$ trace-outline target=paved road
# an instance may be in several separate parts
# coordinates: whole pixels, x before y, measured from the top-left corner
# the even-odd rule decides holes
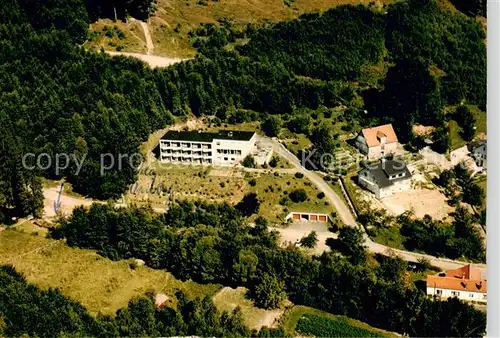
[[[283,157],[294,166],[296,171],[303,173],[306,177],[322,191],[335,208],[338,215],[344,224],[355,227],[359,227],[350,211],[348,207],[329,185],[323,180],[322,176],[317,173],[308,170],[303,167],[295,155],[286,149],[282,144],[275,140],[259,136],[259,141],[264,144],[271,146],[276,153]],[[391,248],[378,243],[373,242],[366,233],[363,227],[360,227],[364,233],[365,245],[368,251],[387,255],[393,253],[408,261],[416,262],[423,257],[427,258],[431,264],[444,270],[457,268],[464,265],[464,262],[449,260],[451,259],[442,258]],[[273,228],[281,233],[284,240],[294,242],[310,232],[312,230],[317,230],[319,242],[316,254],[331,249],[325,245],[325,240],[330,237],[336,238],[336,234],[328,231],[319,231],[311,225],[301,223],[300,228]],[[69,213],[75,207],[82,204],[89,205],[94,201],[87,199],[62,195],[61,198],[61,210],[65,213]],[[54,216],[53,207],[53,203],[56,199],[58,190],[57,188],[44,189],[46,216]],[[480,272],[486,277],[486,264],[472,264],[482,271]],[[154,211],[159,212],[166,212],[160,208],[155,208]],[[119,204],[115,206],[127,206],[124,204]]]
[[[339,196],[335,192],[324,180],[321,175],[318,174],[303,167],[297,157],[293,154],[280,143],[274,139],[270,139],[265,137],[259,136],[259,140],[261,143],[272,147],[273,151],[283,157],[289,162],[300,172],[314,184],[318,187],[319,190],[325,193],[325,195],[335,208],[338,215],[344,224],[357,227],[356,222],[348,207],[343,202]]]
[[[283,157],[322,191],[328,199],[334,206],[340,218],[344,224],[360,228],[364,234],[365,246],[369,252],[387,255],[393,253],[408,261],[415,262],[422,258],[428,259],[431,264],[444,270],[457,268],[467,263],[444,258],[439,258],[434,256],[422,254],[391,248],[375,242],[367,235],[364,228],[358,226],[349,208],[328,184],[323,179],[319,174],[304,168],[301,164],[297,157],[276,140],[260,136],[258,140],[262,143],[272,147],[274,152]],[[278,231],[290,241],[296,240],[301,238],[303,233],[309,233],[312,229],[308,228],[307,224],[302,224],[303,231],[299,232],[295,231],[290,231],[280,228],[273,228]],[[472,264],[481,271],[482,275],[486,278],[486,264]],[[325,238],[337,236],[333,233],[321,233],[320,243]],[[325,245],[317,245],[324,251],[331,250]]]

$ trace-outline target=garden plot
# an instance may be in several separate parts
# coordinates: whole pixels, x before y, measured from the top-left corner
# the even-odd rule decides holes
[[[141,205],[149,204],[153,207],[165,207],[170,201],[183,199],[192,200],[196,200],[200,199],[215,202],[221,202],[226,201],[230,203],[235,203],[241,200],[243,196],[243,192],[246,188],[247,182],[239,175],[234,175],[227,171],[213,171],[206,167],[190,167],[186,166],[185,168],[172,168],[157,175],[139,175],[137,183],[131,186],[126,197],[127,203],[135,203]]]

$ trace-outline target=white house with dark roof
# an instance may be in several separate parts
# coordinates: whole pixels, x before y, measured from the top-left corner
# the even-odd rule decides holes
[[[197,164],[212,165],[229,166],[238,164],[249,154],[253,151],[256,141],[256,132],[222,130],[218,132],[186,131],[168,131],[162,138],[159,143],[160,151],[159,161],[164,162],[186,164]]]
[[[374,193],[377,198],[382,198],[391,195],[396,192],[408,191],[411,187],[411,178],[412,176],[406,165],[403,161],[382,159],[375,164],[367,164],[366,167],[359,171],[358,176],[358,182],[361,186]]]
[[[370,159],[378,159],[388,155],[393,154],[397,151],[399,144],[397,137],[391,124],[384,125],[378,126],[371,128],[364,128],[355,139],[355,146],[359,149],[361,153],[365,155]]]
[[[478,167],[486,169],[487,167],[487,144],[486,140],[478,140],[469,144],[468,148],[470,152],[470,156],[474,159],[475,162]]]

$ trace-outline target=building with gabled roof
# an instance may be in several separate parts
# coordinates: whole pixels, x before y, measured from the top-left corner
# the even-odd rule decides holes
[[[363,129],[358,135],[355,140],[355,146],[359,149],[361,153],[365,155],[370,159],[378,159],[396,152],[399,145],[398,139],[391,124],[384,125]]]
[[[390,160],[383,158],[376,164],[366,164],[364,168],[358,172],[358,182],[361,186],[374,193],[377,198],[383,198],[397,192],[408,191],[411,187],[411,180],[412,176],[405,163],[399,160]]]
[[[482,279],[481,272],[469,264],[458,269],[448,270],[437,275],[428,275],[426,279],[427,289],[427,295],[433,296],[446,299],[447,298],[456,297],[464,301],[472,301],[486,303],[487,301],[487,285],[486,280]]]
[[[471,142],[468,146],[468,150],[470,151],[470,155],[474,160],[477,166],[484,169],[487,169],[487,141],[485,140],[476,140],[478,141]]]

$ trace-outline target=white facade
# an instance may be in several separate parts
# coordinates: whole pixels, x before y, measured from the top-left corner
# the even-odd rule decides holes
[[[411,174],[407,171],[400,172],[385,177],[383,181],[388,183],[381,184],[377,179],[372,171],[365,169],[359,172],[358,177],[358,182],[361,186],[375,194],[376,197],[380,199],[391,195],[397,192],[407,191],[411,189]],[[379,173],[379,176],[383,174],[384,173]]]
[[[449,298],[456,297],[461,300],[466,301],[473,301],[477,302],[486,303],[487,301],[487,294],[480,292],[474,292],[466,290],[454,290],[429,286],[427,286],[427,295],[441,297],[439,298],[445,299]]]
[[[361,134],[356,137],[355,144],[360,151],[363,155],[367,156],[368,159],[378,159],[391,154],[395,154],[398,149],[398,142],[387,143],[387,138],[383,137],[379,139],[380,145],[369,147],[365,138]]]
[[[213,139],[201,140],[190,140],[168,139],[168,132],[163,139],[160,140],[160,161],[164,162],[186,164],[209,165],[230,166],[237,165],[251,152],[255,145],[256,137],[255,132],[252,137],[248,140],[230,139],[234,135],[229,131],[224,138],[217,138],[215,135]]]
[[[487,150],[486,143],[485,143],[480,146],[476,148],[472,151],[472,156],[474,159],[478,167],[487,168]]]

